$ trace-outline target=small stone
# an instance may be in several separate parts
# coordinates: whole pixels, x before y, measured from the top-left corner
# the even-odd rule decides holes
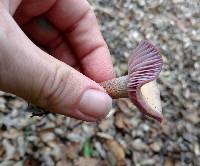
[[[24,156],[26,147],[26,144],[24,142],[24,137],[20,136],[17,138],[18,149],[19,153],[19,154],[21,157]]]
[[[6,100],[2,97],[0,97],[0,104],[5,104],[6,102]]]
[[[56,161],[60,160],[62,156],[60,155],[63,154],[61,151],[60,147],[58,143],[54,141],[50,141],[52,142],[48,142],[48,145],[52,148],[51,153],[51,154],[54,158]]]
[[[56,134],[60,136],[63,136],[64,135],[64,131],[62,129],[58,128],[56,128],[55,131]]]
[[[95,132],[94,129],[94,127],[90,125],[84,124],[82,124],[82,127],[85,137],[89,138],[93,136]]]
[[[194,136],[190,133],[183,133],[183,139],[191,143],[194,142]]]
[[[172,0],[173,3],[183,3],[185,1],[183,0]]]
[[[9,141],[5,139],[2,141],[2,144],[4,147],[6,153],[5,160],[6,161],[10,159],[12,159],[15,154],[15,152],[16,150],[10,142],[11,141]]]
[[[6,92],[0,91],[0,96],[3,96],[5,93]]]
[[[200,154],[200,147],[198,143],[195,143],[193,146],[193,150],[196,156],[199,156]]]
[[[139,36],[140,35],[138,31],[133,31],[133,33],[131,34],[134,39],[137,39]]]
[[[32,136],[28,136],[27,139],[27,140],[31,142],[35,142],[38,141],[38,137],[33,135]]]
[[[160,152],[162,145],[162,143],[160,142],[155,142],[151,144],[150,147],[154,152]]]
[[[176,161],[174,165],[172,166],[181,166],[183,164],[179,161]]]
[[[17,100],[13,100],[9,101],[8,105],[12,108],[14,108],[19,109],[23,107],[24,104],[25,106],[26,102],[24,100],[16,99]]]
[[[139,126],[144,130],[142,131],[148,132],[150,128],[149,125],[148,125],[144,123]]]
[[[135,140],[134,140],[131,144],[135,150],[140,151],[147,151],[148,150],[148,146],[143,142],[142,143],[141,139],[137,139]]]
[[[68,139],[73,142],[80,142],[82,139],[80,135],[75,133],[70,133],[67,135],[67,139]]]
[[[140,6],[145,6],[146,3],[145,0],[139,0],[138,3]]]
[[[196,124],[200,122],[200,116],[199,112],[200,110],[196,112],[188,113],[189,114],[185,115],[186,119],[194,124]]]
[[[136,133],[137,137],[142,137],[140,138],[144,137],[144,132],[142,131],[143,130],[137,129]]]
[[[0,111],[2,112],[6,112],[5,109],[6,109],[5,102],[3,98],[0,98]]]
[[[119,67],[122,72],[123,75],[125,75],[128,69],[127,63],[122,63],[122,65],[121,63]]]
[[[55,139],[55,135],[52,133],[48,133],[50,132],[46,133],[42,133],[41,135],[41,139],[45,142],[48,142],[54,140]]]
[[[95,142],[94,146],[95,148],[102,158],[105,158],[106,157],[106,153],[102,146],[103,145],[99,142]]]
[[[3,133],[2,135],[4,138],[11,139],[15,139],[19,136],[22,135],[20,134],[22,133],[17,130],[13,128],[8,131]]]
[[[136,131],[135,130],[134,128],[131,133],[131,134],[134,139],[137,135]]]
[[[110,166],[116,166],[117,165],[117,161],[113,153],[109,152],[107,154],[107,159],[109,163]]]
[[[146,159],[142,160],[143,161],[139,164],[142,166],[154,166],[156,162],[154,158],[148,158],[150,159]]]

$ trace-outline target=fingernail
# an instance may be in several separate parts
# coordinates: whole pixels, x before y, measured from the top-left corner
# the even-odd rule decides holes
[[[106,116],[109,112],[112,107],[112,101],[111,97],[107,94],[100,91],[94,90],[95,89],[90,89],[86,91],[85,90],[84,94],[83,94],[79,104],[79,110],[83,113],[92,117],[97,118],[95,119],[106,117]]]

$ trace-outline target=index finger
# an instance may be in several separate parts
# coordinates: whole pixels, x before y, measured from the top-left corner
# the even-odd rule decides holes
[[[113,67],[110,54],[106,43],[101,34],[95,15],[90,6],[88,2],[85,0],[73,1],[75,0],[58,0],[55,4],[51,9],[46,15],[50,22],[61,31],[62,31],[64,35],[68,41],[81,65],[83,69],[85,75],[98,82],[101,82],[113,78],[114,74]]]

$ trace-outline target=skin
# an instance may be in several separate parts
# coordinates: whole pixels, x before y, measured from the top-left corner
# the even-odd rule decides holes
[[[105,116],[104,113],[95,113],[85,114],[76,109],[80,101],[81,95],[88,89],[95,89],[101,92],[106,92],[98,83],[114,78],[113,68],[109,51],[105,41],[102,36],[99,29],[96,18],[89,4],[86,0],[81,0],[77,1],[73,0],[0,0],[0,90],[15,94],[35,104],[51,111],[75,118],[88,121],[94,121]]]

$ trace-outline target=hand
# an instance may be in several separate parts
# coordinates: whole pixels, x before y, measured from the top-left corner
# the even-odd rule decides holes
[[[105,42],[101,34],[94,14],[90,6],[86,0],[30,0],[1,0],[0,5],[0,90],[15,94],[45,109],[46,110],[87,121],[96,121],[106,116],[111,107],[112,100],[105,92],[105,90],[95,82],[101,82],[113,78],[114,74],[109,51]]]

